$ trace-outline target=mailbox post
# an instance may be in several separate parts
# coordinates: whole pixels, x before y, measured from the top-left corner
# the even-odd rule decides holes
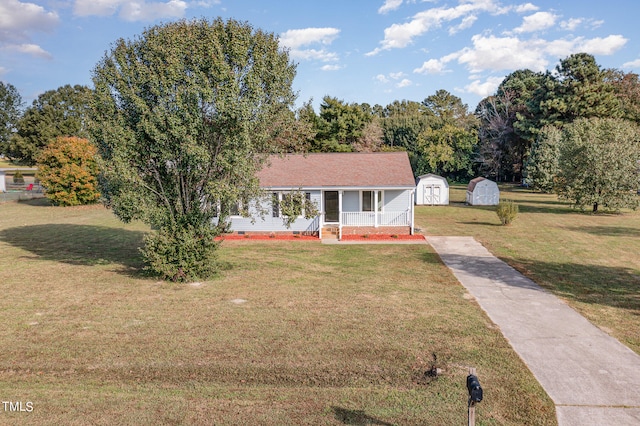
[[[483,397],[483,391],[478,379],[476,375],[475,368],[470,368],[470,372],[467,378],[467,387],[469,395],[468,406],[468,426],[475,426],[475,404],[482,401]]]

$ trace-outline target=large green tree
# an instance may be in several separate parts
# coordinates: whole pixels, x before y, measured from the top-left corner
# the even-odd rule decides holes
[[[580,118],[618,118],[624,115],[623,105],[616,95],[616,88],[611,77],[610,71],[602,69],[596,62],[592,55],[584,53],[576,53],[564,59],[556,66],[555,73],[548,72],[540,77],[538,86],[526,102],[527,110],[519,116],[514,126],[519,135],[533,143],[539,130],[548,124],[559,128]]]
[[[640,156],[640,130],[636,124],[626,120],[593,118],[576,120],[563,128],[563,134],[559,152],[559,165],[560,171],[558,175],[556,189],[560,197],[569,200],[578,208],[592,207],[593,212],[597,212],[600,207],[614,211],[624,208],[637,208],[640,201],[636,192],[640,187],[640,174],[638,163]]]
[[[412,157],[414,171],[417,175],[432,172],[456,179],[466,179],[471,174],[472,156],[475,147],[478,141],[477,132],[477,120],[475,116],[469,113],[467,105],[462,103],[461,99],[444,90],[438,90],[435,94],[428,97],[423,101],[424,112],[429,118],[430,126],[418,134],[415,153]]]
[[[416,146],[418,135],[423,131],[429,128],[433,117],[426,114],[426,108],[423,104],[419,102],[403,100],[404,101],[395,101],[385,107],[383,111],[383,116],[381,123],[384,133],[384,144],[393,148],[401,148],[411,153],[416,152]]]
[[[528,70],[518,70],[507,76],[499,86],[496,94],[481,101],[476,109],[476,115],[480,121],[478,153],[479,172],[500,181],[520,181],[522,177],[523,166],[531,143],[530,139],[516,128],[518,120],[528,116],[527,103],[541,83],[542,75]]]
[[[143,253],[150,269],[172,280],[190,280],[209,277],[217,271],[214,237],[225,230],[230,209],[235,205],[246,211],[248,201],[258,199],[261,195],[256,172],[264,166],[268,153],[278,148],[273,144],[274,123],[285,126],[296,96],[291,88],[296,69],[275,35],[234,20],[202,20],[176,22],[152,27],[133,40],[119,39],[94,69],[95,94],[93,125],[93,138],[103,159],[103,194],[116,215],[124,221],[138,219],[150,224],[156,230],[146,237]],[[217,227],[211,223],[218,216]]]
[[[50,90],[40,95],[24,113],[17,125],[17,132],[11,136],[6,154],[11,158],[23,164],[35,166],[39,152],[58,136],[88,138],[87,124],[92,90],[87,87],[79,85],[72,86],[66,85],[54,90]]]
[[[18,122],[22,114],[22,110],[23,102],[20,94],[14,86],[8,83],[0,82],[0,154],[6,155],[10,138],[16,130]]]
[[[539,133],[537,138],[532,147],[530,154],[527,159],[525,171],[526,179],[527,184],[537,190],[549,193],[553,191],[556,178],[559,172],[559,151],[562,138],[561,132],[558,128],[549,125],[544,127]]]
[[[313,151],[322,152],[349,152],[355,150],[355,145],[359,143],[363,137],[365,128],[373,119],[373,114],[370,107],[366,104],[362,105],[355,103],[348,103],[335,97],[325,96],[320,106],[320,110],[316,120],[315,119],[317,133],[312,148]]]

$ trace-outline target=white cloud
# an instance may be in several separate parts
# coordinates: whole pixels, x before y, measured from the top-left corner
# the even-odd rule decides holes
[[[314,60],[325,62],[338,61],[338,56],[335,52],[330,52],[324,49],[319,50],[313,49],[305,49],[303,50],[291,50],[290,55],[292,59],[309,61]]]
[[[41,6],[31,3],[27,3],[16,0],[2,0],[0,3],[0,50],[7,50],[30,55],[46,59],[51,59],[51,54],[35,44],[31,43],[31,33],[38,32],[52,33],[59,23],[59,18],[56,12],[47,11]]]
[[[596,38],[585,40],[579,39],[575,50],[597,55],[611,55],[624,46],[628,40],[621,35],[611,35],[604,38]]]
[[[539,8],[536,6],[530,3],[525,3],[527,4],[516,6],[514,10],[518,13],[524,13],[533,11],[537,11]]]
[[[384,4],[378,9],[378,13],[381,14],[385,14],[390,11],[392,11],[398,9],[401,5],[403,1],[404,0],[385,0]]]
[[[477,16],[473,15],[463,18],[462,21],[458,25],[450,27],[449,30],[449,35],[454,35],[460,31],[470,28],[475,22],[478,18]]]
[[[56,12],[48,12],[41,6],[31,3],[24,3],[17,0],[2,0],[0,3],[0,43],[14,41],[19,41],[24,42],[30,40],[30,34],[35,31],[44,32],[52,32],[59,23],[59,18]]]
[[[622,68],[627,69],[635,69],[640,68],[640,58],[639,58],[634,61],[626,62],[623,65],[622,63]]]
[[[340,65],[330,65],[328,64],[321,67],[322,72],[323,71],[334,71],[338,70],[342,68]]]
[[[151,21],[163,18],[178,18],[183,17],[188,6],[186,1],[180,0],[157,1],[135,0],[75,0],[73,11],[76,16],[110,16],[117,13],[120,18],[126,21]]]
[[[569,19],[560,23],[560,27],[564,30],[571,31],[573,31],[581,25],[584,21],[584,19],[580,18],[571,18]]]
[[[441,74],[445,72],[445,62],[441,60],[437,59],[429,59],[423,63],[421,67],[413,70],[414,73],[425,74]]]
[[[309,48],[304,50],[302,47],[317,44],[324,46],[330,45],[339,35],[340,30],[336,28],[308,28],[304,29],[297,29],[289,30],[280,35],[280,44],[290,49],[290,55],[293,59],[302,60],[317,60],[325,62],[336,61],[339,59],[337,54],[329,51],[324,48],[318,49]]]
[[[376,75],[374,79],[384,84],[386,84],[396,81],[395,86],[399,88],[405,87],[409,86],[413,84],[411,80],[407,79],[405,73],[400,71],[401,72],[392,72],[387,75],[381,74]]]
[[[29,43],[24,43],[26,44],[7,45],[3,48],[10,50],[30,55],[44,59],[52,59],[53,57],[51,54],[38,45]]]
[[[458,52],[458,62],[467,65],[471,72],[479,72],[485,70],[508,70],[525,68],[535,71],[544,71],[548,63],[545,54],[545,40],[535,39],[524,41],[516,37],[503,37],[476,35],[472,37],[473,47],[464,49]]]
[[[381,46],[367,53],[368,56],[376,55],[382,51],[397,48],[403,48],[412,43],[414,38],[418,37],[431,30],[436,29],[441,27],[443,23],[450,22],[459,19],[463,20],[480,12],[499,13],[504,13],[505,10],[498,5],[494,0],[471,0],[460,3],[458,6],[448,8],[446,7],[432,8],[418,13],[413,16],[409,22],[398,24],[394,24],[384,30],[384,39],[380,42]]]
[[[633,61],[627,62],[622,65],[622,68],[625,69],[631,69],[640,68],[640,58]]]
[[[554,26],[558,16],[552,13],[548,12],[538,12],[534,14],[523,18],[523,22],[521,26],[514,29],[513,32],[518,33],[523,33],[540,31]]]
[[[504,79],[504,76],[500,77],[490,77],[483,81],[479,80],[475,80],[469,84],[464,87],[463,91],[468,93],[472,93],[484,98],[491,95],[495,93],[497,89]]]
[[[424,62],[421,67],[414,69],[414,73],[425,74],[436,74],[446,72],[446,64],[454,60],[465,66],[471,74],[490,73],[527,69],[537,72],[543,72],[548,69],[549,63],[576,53],[583,52],[595,55],[611,55],[624,46],[628,40],[620,35],[611,35],[607,37],[587,39],[579,37],[548,41],[540,38],[522,39],[515,37],[498,37],[490,35],[477,35],[472,38],[473,46],[469,47],[437,59],[430,59]],[[490,92],[502,81],[497,77],[491,77],[482,82],[479,77],[473,76],[474,81],[463,90],[482,95]],[[636,62],[625,65],[634,66]],[[640,60],[636,63],[640,65]]]
[[[330,45],[340,33],[340,30],[336,28],[306,28],[304,29],[297,29],[289,30],[280,35],[280,43],[285,46],[292,49],[296,49],[302,46],[319,43],[325,45]]]

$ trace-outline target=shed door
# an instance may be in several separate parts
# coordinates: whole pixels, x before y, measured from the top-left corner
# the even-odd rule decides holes
[[[424,186],[424,203],[427,205],[431,205],[440,204],[441,200],[441,188],[439,185],[432,184]]]

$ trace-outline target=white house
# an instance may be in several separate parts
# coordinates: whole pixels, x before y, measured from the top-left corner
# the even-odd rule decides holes
[[[250,217],[235,215],[230,216],[230,230],[236,234],[267,233],[297,233],[317,235],[321,238],[331,236],[341,237],[348,234],[412,234],[414,226],[414,199],[415,183],[407,152],[384,152],[380,153],[322,153],[278,155],[271,156],[267,165],[257,174],[260,184],[266,195],[260,209],[250,209]],[[306,193],[306,198],[316,204],[319,214],[310,220],[299,216],[288,229],[284,224],[278,202],[287,192],[300,191]],[[258,210],[266,211],[267,215],[258,213]]]
[[[416,205],[449,205],[449,184],[445,178],[434,174],[429,173],[418,177],[416,185],[415,202]]]
[[[500,193],[496,183],[483,177],[477,177],[468,184],[466,195],[466,203],[470,205],[497,205],[499,202]]]

